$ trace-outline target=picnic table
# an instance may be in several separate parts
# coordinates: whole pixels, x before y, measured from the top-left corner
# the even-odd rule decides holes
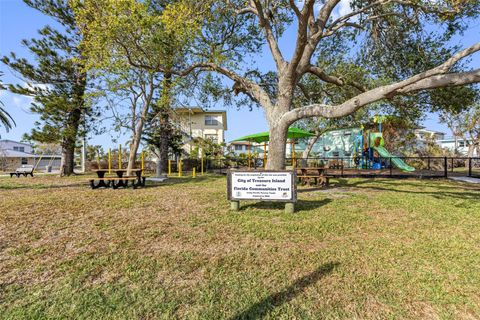
[[[32,178],[33,177],[33,173],[34,169],[35,169],[33,165],[22,165],[22,166],[16,169],[15,172],[10,172],[10,177],[16,176],[17,178],[21,176],[22,175],[26,177],[30,174]]]
[[[319,167],[296,167],[297,172],[297,176],[298,180],[304,184],[308,184],[312,185],[312,180],[315,185],[328,186],[329,182],[329,178],[332,176],[326,176],[326,171],[328,167],[323,166]]]
[[[121,187],[124,188],[128,187],[128,182],[131,181],[134,189],[138,187],[145,187],[145,176],[142,176],[143,169],[131,169],[131,172],[136,176],[124,176],[128,169],[111,169],[110,171],[116,173],[116,177],[104,177],[109,171],[108,169],[99,169],[94,171],[96,172],[98,178],[98,182],[99,183],[95,184],[95,179],[90,179],[90,185],[92,189],[102,188],[100,187],[109,188],[111,185],[114,190]]]

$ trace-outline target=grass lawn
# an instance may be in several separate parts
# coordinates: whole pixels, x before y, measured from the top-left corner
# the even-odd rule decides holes
[[[0,319],[38,318],[87,319],[117,318],[122,319],[184,318],[193,319],[353,319],[480,319],[480,187],[447,181],[364,179],[334,180],[330,189],[323,190],[300,187],[296,214],[285,214],[280,204],[244,202],[240,212],[230,212],[226,194],[226,179],[222,177],[173,178],[164,184],[136,190],[89,190],[84,177],[62,178],[38,176],[34,178],[0,178]]]

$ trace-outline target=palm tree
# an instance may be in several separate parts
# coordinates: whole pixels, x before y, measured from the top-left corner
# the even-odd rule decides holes
[[[0,124],[2,125],[6,128],[7,132],[12,128],[12,126],[16,125],[15,121],[13,119],[3,107],[4,105],[2,101],[0,101]],[[1,80],[2,75],[3,77],[3,72],[0,72],[0,90],[6,90],[6,88],[3,84]]]

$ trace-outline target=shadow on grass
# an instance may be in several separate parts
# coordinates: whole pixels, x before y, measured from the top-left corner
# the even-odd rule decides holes
[[[440,185],[438,183],[430,183],[426,182],[422,183],[413,183],[402,180],[400,185],[398,182],[386,180],[372,180],[348,181],[345,179],[339,179],[340,185],[347,188],[353,188],[383,191],[405,194],[409,194],[428,195],[438,199],[453,198],[465,200],[480,200],[480,188],[472,186],[455,185],[450,186]],[[421,187],[427,187],[437,189],[437,191],[422,191]],[[412,187],[419,190],[410,190],[400,189],[397,187],[403,187],[406,186]],[[455,192],[451,192],[451,190],[455,190]]]
[[[280,291],[273,294],[249,307],[248,309],[233,316],[230,320],[251,319],[258,319],[264,317],[275,308],[287,303],[303,292],[305,288],[316,283],[322,278],[332,272],[339,264],[338,262],[331,262],[321,266],[313,272],[305,276],[298,279],[289,286]]]
[[[298,200],[295,206],[295,212],[307,211],[322,207],[333,201],[331,199],[327,198],[320,200]],[[282,202],[257,202],[248,204],[241,206],[240,210],[246,210],[250,208],[262,209],[269,210],[273,210],[284,209],[286,203]]]
[[[91,179],[97,180],[97,177],[86,175],[82,181],[67,181],[70,183],[64,184],[49,184],[40,182],[38,183],[32,183],[30,182],[26,184],[18,183],[13,179],[10,181],[6,180],[5,184],[0,183],[0,190],[34,189],[62,189],[84,187],[87,189],[91,189],[88,181]],[[196,178],[188,177],[170,177],[166,180],[162,182],[157,182],[147,181],[146,186],[138,189],[147,188],[156,188],[174,185],[189,184],[204,183],[210,181],[215,181],[223,178],[223,176],[213,175],[207,175],[205,176],[197,176]],[[99,188],[98,190],[112,189],[110,188]],[[65,178],[57,178],[61,181]],[[127,189],[133,189],[130,185]]]
[[[224,178],[224,176],[216,175],[206,175],[204,176],[198,176],[194,178],[190,176],[182,177],[169,177],[165,180],[161,182],[157,182],[149,181],[147,178],[147,183],[145,187],[146,188],[150,188],[166,186],[174,185],[202,183],[213,181],[211,182]]]

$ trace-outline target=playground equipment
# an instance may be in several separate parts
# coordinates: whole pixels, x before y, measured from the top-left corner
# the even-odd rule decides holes
[[[262,132],[260,133],[252,134],[231,141],[233,142],[238,141],[249,141],[248,150],[248,167],[250,170],[251,164],[251,143],[254,142],[258,144],[263,142],[264,153],[263,158],[263,164],[264,168],[266,167],[267,157],[267,143],[270,139],[269,132]],[[290,139],[291,146],[291,150],[292,164],[295,167],[295,139],[310,137],[315,135],[315,134],[293,127],[288,129],[287,134],[287,138]]]
[[[393,165],[401,170],[411,172],[416,170],[407,164],[400,158],[393,155],[384,147],[384,140],[382,132],[382,117],[375,117],[375,122],[379,124],[378,128],[379,132],[373,132],[369,130],[366,131],[362,130],[360,135],[356,136],[355,140],[354,161],[357,168],[364,169],[371,169],[378,170],[384,168],[388,165]]]

